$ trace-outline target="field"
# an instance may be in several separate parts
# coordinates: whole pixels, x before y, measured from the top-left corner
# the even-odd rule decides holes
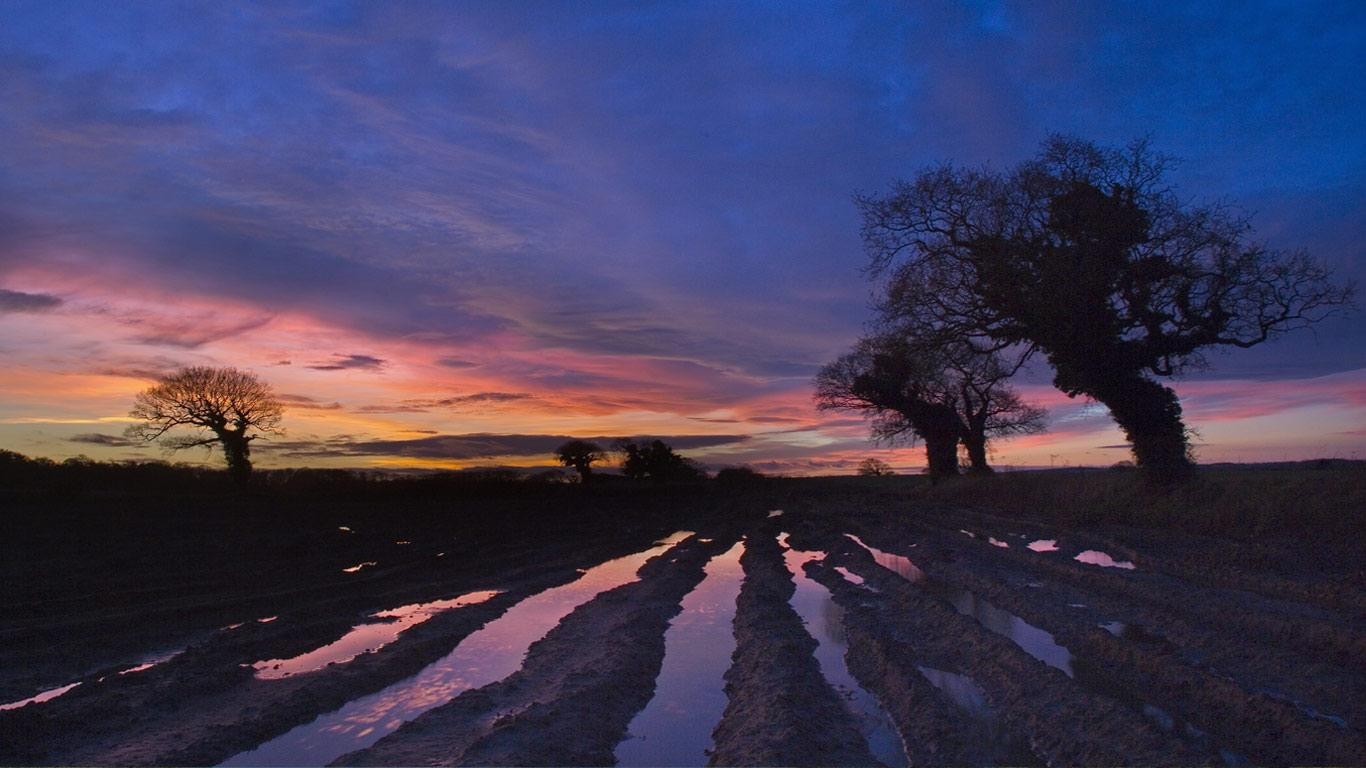
[[[393,484],[311,493],[17,491],[4,494],[4,610],[0,618],[0,764],[352,765],[419,764],[695,765],[1284,764],[1366,765],[1366,582],[1361,469],[1213,470],[1184,490],[1151,489],[1127,473],[1033,473],[931,487],[920,478],[775,479],[746,485],[672,488],[495,484],[436,494]]]

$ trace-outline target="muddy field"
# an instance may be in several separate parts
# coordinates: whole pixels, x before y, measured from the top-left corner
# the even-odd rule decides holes
[[[271,514],[178,538],[158,525],[130,534],[131,517],[79,533],[56,523],[11,532],[0,633],[0,763],[80,765],[718,765],[1283,764],[1366,765],[1366,603],[1360,542],[1238,541],[1120,528],[1069,530],[969,510],[920,508],[854,484],[786,484],[720,498],[715,490],[658,503],[639,498],[558,497],[597,511],[548,522],[532,513],[489,513],[435,516],[429,507],[382,514],[344,503],[320,505],[285,528]]]

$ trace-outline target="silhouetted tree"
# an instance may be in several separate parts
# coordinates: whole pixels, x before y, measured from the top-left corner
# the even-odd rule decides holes
[[[592,442],[581,440],[572,440],[566,442],[557,448],[555,452],[557,459],[563,466],[572,467],[578,472],[582,483],[589,483],[592,477],[591,464],[606,458],[607,454],[600,446]]]
[[[958,474],[958,443],[964,443],[972,472],[989,473],[986,448],[989,438],[1042,430],[1045,412],[1022,401],[1005,383],[1019,368],[1028,350],[1016,350],[1014,361],[1007,366],[1002,352],[976,350],[963,343],[890,332],[860,338],[853,351],[821,369],[816,380],[816,399],[820,409],[849,409],[862,412],[872,419],[875,438],[892,441],[908,436],[925,441],[929,473],[934,480]]]
[[[1352,287],[1332,284],[1328,269],[1305,254],[1275,251],[1254,240],[1246,218],[1217,205],[1198,206],[1183,202],[1165,183],[1166,160],[1138,141],[1122,149],[1105,148],[1074,138],[1055,135],[1045,142],[1038,156],[1007,173],[940,167],[895,185],[889,195],[858,198],[864,219],[863,236],[873,273],[888,280],[883,317],[925,333],[954,336],[989,351],[1025,344],[1041,350],[1055,370],[1055,384],[1070,396],[1086,395],[1106,405],[1131,442],[1137,463],[1158,477],[1180,477],[1192,463],[1177,395],[1152,377],[1169,377],[1201,361],[1204,350],[1217,346],[1251,347],[1285,331],[1311,324],[1351,304]]]
[[[231,477],[238,483],[245,483],[251,474],[250,444],[262,434],[278,432],[284,410],[269,386],[251,373],[232,368],[188,367],[163,378],[158,384],[137,395],[130,416],[143,422],[129,427],[126,433],[128,437],[148,441],[161,440],[163,445],[173,450],[218,444],[222,447]],[[195,435],[168,436],[168,432],[178,427],[188,427],[198,431]]]
[[[617,448],[623,455],[622,472],[627,478],[638,479],[648,477],[656,483],[662,484],[666,482],[692,482],[705,478],[705,472],[693,462],[675,453],[671,446],[657,439],[643,445],[631,440],[618,441]]]
[[[889,476],[895,474],[890,465],[886,462],[874,457],[869,457],[860,462],[857,469],[857,474],[861,476]]]

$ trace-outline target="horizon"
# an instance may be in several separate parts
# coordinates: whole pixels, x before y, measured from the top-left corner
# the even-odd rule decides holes
[[[551,467],[549,438],[655,436],[711,468],[742,465],[780,475],[849,474],[869,456],[908,474],[925,466],[922,448],[877,445],[860,417],[816,411],[811,382],[818,368],[848,350],[871,315],[855,192],[877,193],[935,163],[1006,168],[1030,157],[1044,137],[1057,131],[1112,145],[1149,135],[1156,150],[1180,158],[1171,178],[1184,199],[1225,201],[1249,213],[1258,239],[1325,260],[1340,281],[1366,278],[1365,6],[1050,7],[984,2],[934,8],[870,5],[285,5],[250,7],[9,3],[0,9],[1,120],[0,213],[0,448],[30,456],[219,463],[218,454],[138,446],[122,435],[135,394],[182,365],[232,366],[258,373],[286,403],[285,437],[256,445],[257,466],[395,470]],[[1334,318],[1252,349],[1211,356],[1209,367],[1174,381],[1201,463],[1258,463],[1366,456],[1366,326],[1358,316]],[[994,443],[996,467],[1107,466],[1133,457],[1104,407],[1056,391],[1046,365],[1036,363],[1017,384],[1024,399],[1050,409],[1048,432]]]

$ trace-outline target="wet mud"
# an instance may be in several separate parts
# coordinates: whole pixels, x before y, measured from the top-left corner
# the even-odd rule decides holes
[[[398,523],[375,534],[378,520],[334,516],[313,526],[326,547],[297,561],[298,579],[283,579],[284,566],[233,585],[223,570],[177,588],[128,572],[112,578],[108,602],[88,585],[20,585],[0,621],[0,693],[0,751],[3,765],[210,765],[238,759],[300,728],[320,727],[367,697],[422,682],[426,672],[493,624],[623,556],[638,570],[543,613],[494,672],[451,688],[427,691],[429,708],[394,720],[357,750],[327,752],[341,764],[612,765],[631,741],[630,725],[662,695],[666,675],[687,677],[691,657],[666,640],[688,611],[727,610],[723,628],[698,635],[727,641],[715,670],[716,708],[677,719],[693,747],[681,765],[870,765],[878,762],[847,684],[850,676],[890,722],[910,765],[1366,765],[1366,609],[1358,563],[1306,561],[1316,545],[1292,541],[1238,541],[1116,527],[1066,529],[969,510],[913,508],[876,493],[757,495],[724,509],[645,519],[606,518],[551,537],[465,540],[459,525],[427,535]],[[362,626],[407,615],[395,608],[441,605],[371,644],[337,646],[337,662],[272,676],[259,662],[311,659]],[[693,597],[711,574],[725,580],[724,607]],[[843,651],[844,689],[830,683],[829,648]],[[1093,550],[1134,568],[1104,567],[1075,559]],[[815,583],[830,610],[795,600]],[[678,543],[657,543],[679,529],[699,532]]]

